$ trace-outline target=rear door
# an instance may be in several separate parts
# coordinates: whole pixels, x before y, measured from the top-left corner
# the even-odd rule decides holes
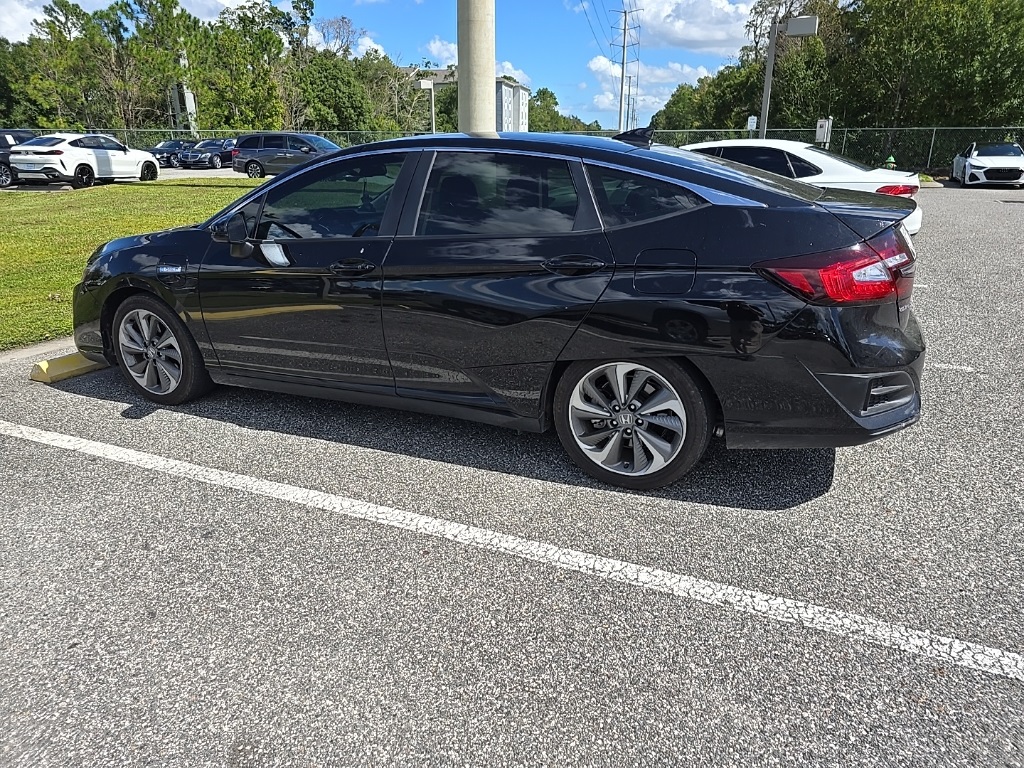
[[[533,415],[546,377],[563,347],[609,283],[614,266],[581,167],[576,160],[511,153],[450,150],[427,156],[420,163],[398,235],[384,265],[383,325],[399,394],[468,404],[509,406],[523,415]]]
[[[288,168],[287,159],[287,140],[284,135],[274,134],[268,134],[263,137],[262,149],[259,154],[259,158],[267,174],[276,174],[280,173]]]

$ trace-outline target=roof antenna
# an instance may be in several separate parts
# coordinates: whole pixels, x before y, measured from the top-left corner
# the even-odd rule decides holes
[[[647,127],[634,129],[616,135],[611,138],[642,148],[648,149],[653,145],[654,133],[654,129],[652,125]]]

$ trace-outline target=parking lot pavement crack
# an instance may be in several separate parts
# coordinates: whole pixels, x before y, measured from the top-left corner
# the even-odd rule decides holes
[[[104,443],[0,420],[0,435],[57,448],[225,488],[229,488],[422,535],[429,536],[494,553],[498,553],[739,612],[782,623],[795,624],[834,635],[940,661],[966,669],[1024,682],[1024,655],[810,603],[562,547],[495,531],[315,490],[231,472]]]

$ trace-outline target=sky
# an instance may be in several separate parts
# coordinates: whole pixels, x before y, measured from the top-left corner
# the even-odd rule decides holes
[[[511,75],[534,90],[545,86],[555,92],[562,114],[575,114],[588,123],[597,119],[603,127],[617,127],[622,15],[622,6],[638,9],[629,14],[629,39],[627,75],[638,76],[636,122],[643,127],[682,81],[693,83],[735,58],[745,41],[743,29],[751,4],[721,0],[496,0],[496,73]],[[372,47],[380,48],[399,64],[418,64],[425,58],[444,66],[457,61],[457,0],[315,0],[316,17],[348,16],[365,34],[359,38],[358,53]],[[22,41],[32,32],[32,20],[39,17],[45,0],[0,0],[0,36]],[[212,19],[228,4],[237,4],[238,0],[179,0],[182,6],[202,19]],[[108,5],[110,0],[77,0],[82,7],[89,11]],[[285,7],[289,0],[274,0]]]

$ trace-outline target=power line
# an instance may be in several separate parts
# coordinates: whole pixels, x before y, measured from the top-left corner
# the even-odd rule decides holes
[[[588,10],[588,0],[581,0],[580,5],[583,11],[591,31],[594,39],[602,53],[610,49],[611,40],[606,38],[607,48],[599,40],[594,27],[591,21]]]

